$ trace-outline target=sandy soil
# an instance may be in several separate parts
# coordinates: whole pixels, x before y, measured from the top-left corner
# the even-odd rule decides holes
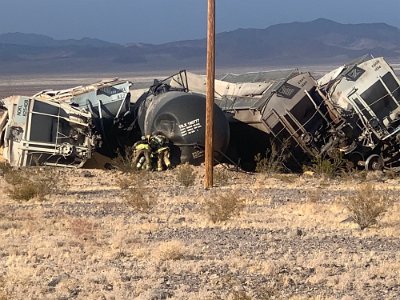
[[[377,225],[361,231],[354,222],[343,222],[350,215],[343,204],[365,180],[348,178],[336,180],[293,175],[252,175],[230,172],[227,178],[211,191],[205,191],[202,186],[202,168],[196,168],[197,178],[194,186],[184,187],[176,180],[177,170],[130,177],[115,171],[89,170],[59,170],[60,177],[67,186],[60,194],[53,195],[44,201],[34,200],[19,202],[12,200],[3,192],[0,196],[0,299],[253,299],[399,299],[400,293],[400,225],[399,178],[391,179],[381,176],[370,176],[367,180],[379,190],[388,188],[395,202]],[[241,214],[221,223],[211,222],[205,208],[205,201],[228,193],[232,197],[244,198],[245,206]],[[149,212],[140,212],[124,198],[120,185],[124,178],[130,180],[153,206]],[[0,188],[4,191],[6,184],[0,177]]]

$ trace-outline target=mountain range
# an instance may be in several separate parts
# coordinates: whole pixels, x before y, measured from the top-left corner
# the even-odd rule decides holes
[[[342,24],[326,19],[319,19],[309,22],[297,22],[274,25],[264,29],[242,29],[216,34],[216,58],[217,68],[240,67],[252,67],[257,66],[265,69],[269,67],[286,66],[295,67],[309,65],[344,63],[357,57],[367,54],[395,59],[400,58],[400,29],[383,23],[365,24]],[[206,39],[179,41],[156,45],[135,43],[124,45],[90,38],[62,40],[57,40],[43,35],[19,33],[0,34],[0,75],[13,74],[52,73],[163,71],[186,69],[204,69],[206,56]]]

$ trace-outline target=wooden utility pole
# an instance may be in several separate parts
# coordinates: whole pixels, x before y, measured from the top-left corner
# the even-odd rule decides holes
[[[213,113],[214,105],[215,65],[215,0],[208,0],[208,23],[207,46],[207,84],[206,107],[206,121],[205,144],[205,188],[208,189],[213,187],[213,119],[214,111]]]

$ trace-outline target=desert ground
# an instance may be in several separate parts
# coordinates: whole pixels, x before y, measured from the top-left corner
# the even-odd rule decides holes
[[[215,168],[215,187],[210,190],[203,189],[203,167],[193,168],[194,184],[183,185],[181,168],[160,172],[123,173],[117,170],[77,169],[73,170],[57,169],[52,177],[61,188],[44,198],[19,201],[11,199],[7,192],[11,185],[4,180],[4,173],[0,181],[0,299],[300,299],[399,299],[400,293],[400,227],[399,176],[383,173],[351,174],[338,178],[300,174],[248,174],[225,170],[221,165]],[[382,192],[393,201],[376,224],[363,230],[350,218],[346,203],[368,186],[373,187],[374,193],[363,196],[372,199]],[[240,204],[235,214],[223,221],[216,220],[212,217],[224,212],[208,205],[221,202],[221,196]]]
[[[353,173],[334,178],[319,175],[291,174],[250,174],[225,170],[221,165],[216,170],[215,188],[208,190],[203,189],[203,167],[194,167],[195,181],[187,187],[183,184],[180,168],[158,173],[124,173],[118,170],[76,169],[72,170],[60,169],[52,170],[53,183],[57,188],[44,197],[35,197],[29,200],[15,200],[9,192],[13,188],[4,171],[0,172],[0,299],[238,299],[400,299],[400,214],[399,189],[400,177],[391,173]],[[31,95],[43,89],[61,89],[93,82],[105,78],[115,77],[110,74],[21,77],[0,77],[0,98],[15,94]],[[382,196],[391,200],[376,223],[362,230],[353,218],[347,204],[360,195],[370,204]],[[160,76],[129,74],[120,74],[116,76],[144,83]],[[215,220],[236,205],[234,213],[225,220]]]

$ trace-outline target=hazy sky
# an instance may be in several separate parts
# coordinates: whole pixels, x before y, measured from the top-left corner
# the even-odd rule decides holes
[[[44,34],[58,39],[71,38],[93,37],[121,43],[132,42],[160,43],[164,42],[205,37],[206,25],[207,0],[0,0],[0,33],[13,32],[36,33]],[[271,25],[284,22],[303,21],[309,21],[318,18],[327,18],[343,23],[360,23],[383,22],[400,27],[400,0],[221,0],[216,0],[217,6],[217,32],[232,30],[239,28],[265,28]]]

